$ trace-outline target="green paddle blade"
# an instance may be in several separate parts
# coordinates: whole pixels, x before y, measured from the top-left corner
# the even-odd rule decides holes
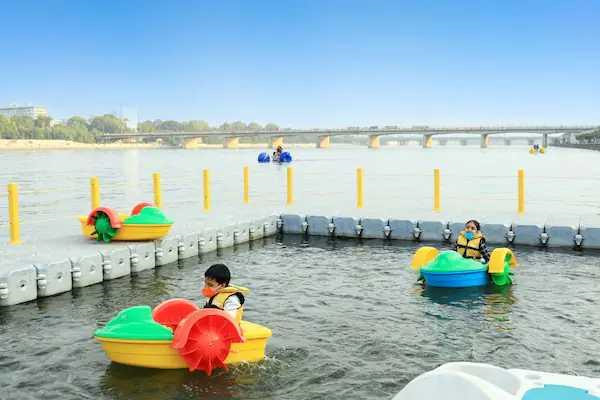
[[[95,222],[95,228],[97,236],[97,240],[107,243],[111,242],[118,230],[111,226],[109,217],[104,213],[99,212],[96,217]]]

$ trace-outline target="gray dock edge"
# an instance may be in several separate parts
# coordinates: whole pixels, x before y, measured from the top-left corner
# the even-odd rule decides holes
[[[280,217],[278,224],[279,230],[284,233],[334,237],[383,239],[391,239],[422,242],[454,242],[458,234],[464,227],[464,222],[452,221],[444,221],[370,218],[344,217],[337,217],[313,215],[285,214]],[[534,224],[513,223],[509,224],[483,222],[480,228],[485,235],[487,243],[497,246],[522,245],[546,248],[600,249],[600,228],[594,227],[589,227],[579,224],[571,226],[554,226],[547,224],[538,225]]]
[[[95,248],[89,245],[89,252],[53,262],[27,263],[0,269],[0,306],[9,306],[69,291],[76,287],[82,287],[114,279],[202,254],[280,233],[333,237],[434,242],[453,242],[464,226],[464,222],[368,218],[289,214],[261,218],[247,223],[240,223],[196,233],[169,236],[158,241],[120,244],[113,243]],[[580,226],[560,226],[521,224],[482,223],[482,229],[489,244],[498,246],[507,245],[522,245],[549,248],[600,249],[600,228]]]
[[[114,242],[109,244],[89,243],[82,237],[83,243],[66,250],[67,257],[57,256],[55,260],[48,261],[48,256],[34,257],[34,261],[26,260],[19,260],[0,266],[0,306],[8,306],[28,302],[39,298],[67,292],[77,287],[83,287],[126,276],[188,258],[270,236],[277,234],[279,216],[273,215],[248,222],[238,223],[214,229],[207,229],[197,233],[171,235],[153,242]]]

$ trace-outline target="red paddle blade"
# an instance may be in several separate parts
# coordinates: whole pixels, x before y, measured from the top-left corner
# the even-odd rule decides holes
[[[151,207],[154,206],[150,203],[146,202],[140,202],[134,206],[130,214],[132,215],[136,215],[140,213],[143,208],[147,207]]]
[[[174,331],[180,322],[191,313],[201,309],[196,304],[189,300],[176,298],[164,301],[154,308],[152,314],[153,320],[172,329]]]

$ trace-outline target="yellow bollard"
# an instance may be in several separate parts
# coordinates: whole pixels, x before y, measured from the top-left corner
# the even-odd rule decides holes
[[[285,204],[289,205],[293,204],[294,200],[293,187],[293,167],[287,167],[287,203]]]
[[[364,173],[363,168],[357,168],[356,171],[356,181],[357,185],[356,202],[357,208],[363,208],[364,204],[364,183]]]
[[[441,208],[440,205],[440,170],[436,168],[435,170],[434,168],[434,200],[433,211],[439,212]]]
[[[153,182],[154,202],[157,208],[162,208],[162,201],[161,186],[161,182],[160,173],[153,173]]]
[[[243,199],[244,203],[248,204],[249,202],[249,170],[248,166],[244,166],[243,171]]]
[[[16,245],[21,244],[20,235],[20,227],[18,207],[18,186],[14,183],[9,183],[8,187],[9,207],[9,217],[10,235],[10,239],[9,243],[12,245]]]
[[[525,177],[524,170],[519,168],[518,173],[518,213],[522,215],[525,211]]]
[[[203,182],[204,196],[203,194],[204,202],[204,211],[208,212],[210,209],[211,202],[210,185],[210,173],[208,169],[204,169],[203,172]]]
[[[92,177],[90,180],[91,199],[91,203],[92,209],[93,210],[99,207],[100,205],[100,197],[99,186],[99,182],[97,177]]]

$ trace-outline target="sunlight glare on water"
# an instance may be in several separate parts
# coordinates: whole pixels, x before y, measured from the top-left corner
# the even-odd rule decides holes
[[[526,219],[537,224],[600,225],[600,184],[600,152],[574,149],[552,148],[544,155],[529,155],[526,146],[493,146],[485,150],[474,146],[441,146],[425,149],[415,146],[385,147],[376,150],[347,145],[336,145],[328,149],[290,149],[295,160],[290,164],[295,170],[295,204],[285,208],[286,165],[262,164],[255,162],[260,149],[214,150],[161,149],[155,150],[75,150],[4,152],[0,162],[0,180],[6,184],[10,181],[19,183],[21,192],[21,228],[26,238],[78,234],[79,228],[74,216],[90,211],[89,178],[99,176],[102,204],[126,212],[137,202],[152,200],[152,172],[161,172],[164,209],[176,222],[174,230],[185,231],[185,224],[191,221],[201,221],[214,226],[285,211],[316,215],[345,215],[408,219],[429,219],[459,221],[474,217],[484,221],[508,224],[517,219]],[[526,171],[526,215],[517,217],[517,171],[520,167]],[[210,213],[202,213],[202,171],[205,167],[211,170],[212,209]],[[441,169],[441,213],[432,214],[433,168]],[[365,208],[356,210],[356,183],[355,172],[357,167],[365,168]],[[244,164],[250,166],[250,204],[245,206],[242,201],[242,171]],[[6,242],[8,232],[6,218],[0,218],[0,242]],[[1,192],[0,214],[7,215],[6,192]]]

